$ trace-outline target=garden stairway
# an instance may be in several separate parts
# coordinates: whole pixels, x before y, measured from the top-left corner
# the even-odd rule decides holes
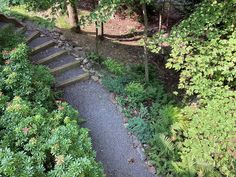
[[[0,28],[7,28],[10,26],[16,27],[16,31],[23,33],[26,37],[26,41],[31,50],[30,59],[33,64],[41,64],[47,66],[55,77],[56,78],[56,82],[55,86],[58,88],[62,88],[69,85],[85,80],[89,79],[89,73],[84,71],[80,66],[82,61],[76,59],[80,59],[74,56],[70,55],[67,51],[57,46],[56,41],[49,37],[47,37],[40,32],[36,30],[29,30],[23,25],[13,18],[9,18],[4,16],[5,15],[0,14]]]
[[[20,31],[25,34],[27,42],[31,49],[31,56],[30,56],[32,63],[46,65],[56,77],[56,87],[63,87],[64,93],[63,97],[66,101],[80,112],[80,116],[85,118],[86,122],[82,126],[90,130],[90,135],[92,139],[93,148],[96,152],[96,160],[102,163],[107,177],[157,177],[152,173],[155,173],[155,169],[146,166],[145,161],[146,157],[136,138],[129,136],[126,128],[124,127],[123,116],[118,109],[117,105],[113,103],[110,93],[98,82],[93,81],[92,79],[76,84],[75,83],[89,78],[89,74],[80,68],[80,61],[76,58],[68,54],[68,52],[57,46],[56,41],[54,41],[50,38],[46,37],[38,31],[34,30],[30,30],[19,24],[15,26],[17,31]],[[13,23],[14,25],[14,21],[12,22],[1,20],[1,13],[0,16],[0,27],[5,28]]]

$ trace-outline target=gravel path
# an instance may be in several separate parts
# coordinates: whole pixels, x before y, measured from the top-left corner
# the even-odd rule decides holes
[[[123,125],[121,113],[118,110],[117,106],[113,104],[110,100],[110,95],[100,84],[90,80],[88,81],[82,82],[65,88],[65,93],[64,97],[68,102],[78,109],[82,117],[84,117],[87,121],[83,126],[91,130],[91,134],[93,146],[97,153],[97,160],[102,162],[107,177],[154,177],[154,175],[150,174],[147,169],[143,161],[141,161],[140,156],[137,151],[132,147],[132,143],[127,131]],[[130,162],[129,159],[133,159],[133,162]]]

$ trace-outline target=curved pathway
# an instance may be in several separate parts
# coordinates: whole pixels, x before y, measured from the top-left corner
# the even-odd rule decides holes
[[[84,127],[91,129],[91,134],[93,146],[97,153],[97,160],[102,162],[106,173],[107,177],[155,177],[148,172],[144,162],[140,158],[140,156],[136,150],[132,146],[132,142],[125,127],[123,126],[121,113],[118,110],[117,106],[113,104],[110,100],[110,94],[98,83],[90,80],[66,87],[64,96],[67,101],[79,110],[81,116],[85,118],[86,120]]]

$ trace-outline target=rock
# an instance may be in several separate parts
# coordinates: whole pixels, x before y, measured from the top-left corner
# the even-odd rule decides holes
[[[60,35],[60,40],[65,41],[67,39],[62,35]]]
[[[83,71],[85,72],[89,72],[90,71],[82,66]]]
[[[54,28],[53,32],[54,31],[56,33],[62,34],[61,33],[63,32],[58,28]]]
[[[81,58],[83,57],[78,57],[80,56],[74,53],[71,53],[71,55],[72,55],[76,58]]]
[[[79,41],[74,41],[71,43],[75,46],[79,45]]]
[[[102,79],[99,79],[98,83],[99,81],[99,84],[102,84]]]
[[[86,57],[83,61],[83,63],[84,65],[88,63],[88,59]]]
[[[95,73],[95,70],[92,69],[88,71],[93,75],[95,75],[96,71]]]
[[[148,171],[153,174],[156,174],[156,170],[154,166],[150,166],[152,167],[148,167]]]
[[[128,118],[126,117],[123,118],[124,123],[128,123]]]
[[[133,142],[133,147],[136,148],[141,146],[141,144],[136,138]]]
[[[128,123],[124,123],[124,127],[127,128],[129,124]]]
[[[143,161],[147,159],[145,154],[143,150],[143,148],[139,147],[138,146],[137,151],[140,156],[140,159]]]
[[[92,76],[91,78],[95,81],[98,81],[100,79],[96,76]]]
[[[87,69],[91,69],[92,68],[92,64],[91,63],[87,63],[86,66]]]
[[[75,47],[74,50],[77,51],[82,51],[84,49],[81,47]]]
[[[110,99],[113,104],[114,104],[118,103],[116,101],[116,95],[113,93],[110,94]],[[125,123],[127,123],[126,121]]]
[[[68,51],[72,51],[72,48],[70,47],[66,47],[64,48]]]
[[[146,162],[146,164],[150,167],[154,165],[149,161]]]
[[[96,73],[101,79],[104,75],[98,72],[96,72]]]
[[[80,61],[82,62],[83,60],[84,59],[80,57],[76,57],[75,60]]]
[[[45,35],[44,34],[40,34],[40,37],[45,37]]]
[[[143,144],[144,149],[145,148],[149,148],[149,145],[147,144]]]
[[[129,158],[128,161],[128,163],[134,163],[135,162],[134,158]]]

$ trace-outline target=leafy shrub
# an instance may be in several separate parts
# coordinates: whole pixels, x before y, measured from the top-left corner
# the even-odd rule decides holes
[[[150,124],[153,135],[151,139],[150,140],[150,146],[149,153],[148,153],[153,164],[157,167],[160,174],[170,175],[173,174],[173,168],[172,164],[177,158],[178,160],[177,148],[174,142],[176,138],[173,132],[174,132],[174,128],[173,124],[180,121],[181,119],[180,112],[179,108],[176,107],[172,105],[166,105],[164,106],[159,103],[155,103],[150,109]]]
[[[3,49],[7,50],[12,49],[18,45],[19,44],[23,42],[24,40],[23,36],[19,33],[18,33],[14,30],[13,26],[10,26],[10,27],[0,30],[0,51],[4,50]]]
[[[127,127],[129,131],[135,134],[139,140],[143,143],[147,143],[151,137],[150,125],[141,118],[139,117],[135,118],[129,119],[128,123],[128,127]]]
[[[2,80],[1,84],[2,90],[7,91],[9,96],[13,97],[16,96],[20,96],[33,102],[39,104],[43,105],[48,106],[50,105],[54,96],[53,91],[52,93],[51,87],[54,82],[54,78],[53,77],[48,69],[42,66],[34,66],[29,63],[28,56],[28,47],[24,44],[20,44],[17,48],[10,52],[4,55],[4,59],[7,64],[1,67],[0,73],[1,73],[0,79]]]
[[[110,76],[105,76],[102,80],[103,85],[110,91],[118,94],[123,94],[125,91],[125,85],[127,81],[125,77],[119,76],[121,77],[116,77],[114,78]]]
[[[123,75],[125,71],[125,69],[123,65],[114,60],[110,58],[108,58],[102,63],[106,68],[107,70],[116,75]]]
[[[235,59],[236,41],[236,33],[233,27],[236,17],[235,13],[231,14],[234,10],[235,0],[211,1],[205,0],[195,11],[190,17],[180,23],[172,32],[169,42],[172,48],[171,56],[168,60],[167,67],[172,68],[180,72],[179,87],[185,89],[188,95],[192,95],[196,94],[204,98],[212,98],[217,96],[220,98],[222,94],[221,90],[227,91],[231,89],[235,88],[236,84],[235,80],[236,76],[235,64],[234,57]]]
[[[82,128],[78,129],[77,121],[78,113],[66,103],[57,102],[58,109],[57,109],[52,112],[48,112],[44,107],[33,107],[30,102],[25,101],[19,97],[15,97],[8,105],[5,112],[1,118],[0,127],[3,127],[1,131],[0,156],[0,174],[4,176],[73,176],[102,176],[102,172],[100,166],[95,162],[94,155],[95,155],[91,147],[91,141],[88,135],[88,131]]]
[[[130,82],[130,83],[126,85],[125,90],[130,101],[134,103],[141,102],[143,102],[144,101],[146,97],[145,98],[145,93],[144,86],[142,84],[135,82]]]
[[[199,109],[185,109],[184,113],[190,121],[187,129],[181,129],[185,138],[180,153],[181,161],[174,164],[179,174],[183,175],[192,174],[191,176],[199,175],[200,176],[235,176],[236,172],[236,166],[235,151],[236,153],[235,138],[236,138],[235,133],[236,127],[235,122],[236,112],[235,110],[236,106],[235,97],[232,98],[217,100],[218,99],[209,101],[207,106],[203,108]]]
[[[105,58],[100,55],[96,54],[98,53],[93,52],[89,52],[87,55],[87,56],[89,59],[98,63],[101,64],[104,62]]]

